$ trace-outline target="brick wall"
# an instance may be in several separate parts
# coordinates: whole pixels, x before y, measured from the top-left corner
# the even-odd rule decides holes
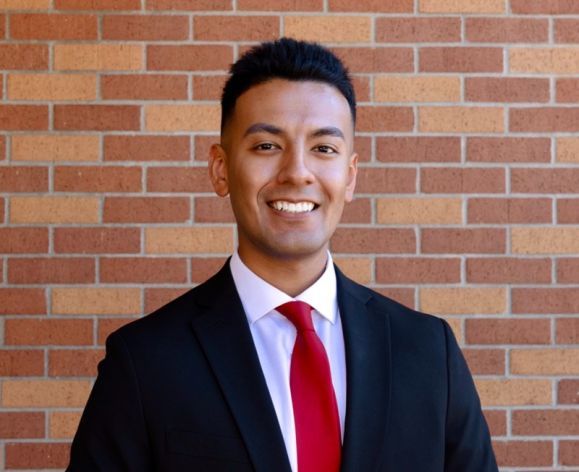
[[[0,421],[0,469],[61,469],[66,465],[69,443],[93,380],[107,334],[124,323],[147,313],[211,275],[234,247],[235,231],[227,204],[213,196],[205,171],[208,145],[216,139],[219,119],[218,97],[228,65],[253,42],[285,35],[325,42],[347,61],[353,73],[360,105],[357,145],[361,158],[357,199],[349,206],[332,244],[339,265],[351,276],[408,305],[446,316],[461,342],[481,393],[502,471],[579,470],[579,137],[579,0],[0,0]]]

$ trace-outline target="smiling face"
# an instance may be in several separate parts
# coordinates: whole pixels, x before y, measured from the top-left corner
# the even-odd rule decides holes
[[[232,116],[223,133],[222,144],[212,146],[209,166],[211,178],[216,193],[223,197],[229,193],[238,228],[239,254],[247,265],[270,264],[280,260],[304,260],[325,262],[329,241],[340,219],[345,202],[351,201],[355,184],[357,157],[353,151],[353,122],[347,101],[334,86],[318,82],[275,79],[251,88],[238,98]]]

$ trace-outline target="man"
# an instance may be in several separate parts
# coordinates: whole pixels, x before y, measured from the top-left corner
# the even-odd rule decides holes
[[[217,195],[230,197],[238,228],[238,250],[216,276],[150,315],[122,328],[108,338],[107,352],[72,446],[69,471],[301,471],[488,472],[497,470],[488,431],[470,374],[448,325],[443,320],[413,311],[349,280],[333,264],[327,247],[346,203],[353,198],[358,161],[354,149],[355,100],[351,82],[341,62],[329,51],[317,45],[284,39],[256,47],[235,63],[223,93],[221,143],[212,147],[209,164],[210,178]]]

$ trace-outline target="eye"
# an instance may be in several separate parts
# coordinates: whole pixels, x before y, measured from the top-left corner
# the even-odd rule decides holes
[[[259,144],[253,147],[255,148],[252,149],[259,151],[270,151],[278,148],[279,147],[275,144],[270,142],[265,142]]]
[[[337,150],[330,146],[326,145],[319,145],[315,147],[314,146],[314,150],[321,153],[326,154],[332,154],[337,153]]]

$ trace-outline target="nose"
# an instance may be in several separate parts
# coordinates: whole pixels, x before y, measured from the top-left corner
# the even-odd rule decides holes
[[[314,180],[314,176],[310,168],[310,163],[308,158],[308,154],[304,147],[295,145],[287,148],[283,154],[278,176],[279,183],[289,183],[295,185],[306,185],[312,183]]]

